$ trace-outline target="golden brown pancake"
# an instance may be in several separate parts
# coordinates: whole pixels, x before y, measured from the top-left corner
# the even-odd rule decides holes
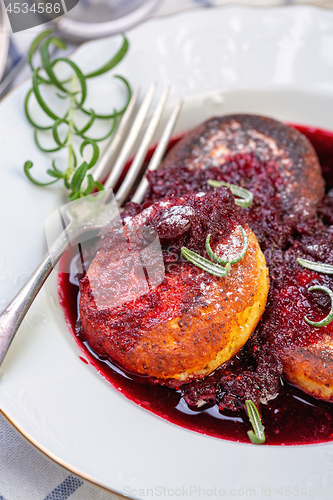
[[[284,376],[289,382],[314,397],[328,401],[333,401],[333,342],[330,336],[326,335],[314,344],[306,347],[296,347],[286,348],[282,357],[284,369]]]
[[[248,249],[242,260],[232,266],[228,277],[218,278],[180,257],[179,245],[184,245],[193,250],[202,249],[207,235],[205,223],[209,231],[213,231],[217,220],[215,233],[211,240],[212,248],[217,255],[224,258],[233,258],[242,251],[243,241],[239,226],[241,217],[230,193],[226,188],[219,188],[216,192],[199,196],[193,194],[180,199],[162,200],[135,217],[126,219],[127,225],[138,226],[147,223],[156,228],[160,233],[166,266],[164,281],[136,299],[128,295],[128,299],[122,303],[118,299],[115,307],[106,303],[100,308],[94,296],[92,283],[104,283],[105,289],[116,275],[123,276],[128,264],[120,248],[113,248],[108,238],[92,262],[87,275],[80,283],[81,296],[80,309],[83,335],[96,353],[110,359],[128,372],[161,380],[173,380],[179,385],[195,378],[203,378],[239,351],[254,330],[264,311],[269,287],[268,272],[263,255],[255,236],[246,224],[242,223],[248,239]],[[134,284],[138,290],[137,274],[135,270],[128,275],[126,290],[133,291],[130,285]],[[174,240],[170,239],[168,224],[177,236]],[[116,263],[110,257],[118,252],[119,257]],[[178,258],[174,261],[170,260],[174,253]]]

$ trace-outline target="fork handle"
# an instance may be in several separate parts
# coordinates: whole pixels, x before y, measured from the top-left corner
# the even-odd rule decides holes
[[[32,274],[26,283],[20,290],[15,297],[4,310],[0,316],[0,366],[11,343],[19,327],[36,296],[54,267],[69,246],[69,242],[65,232],[63,232]]]

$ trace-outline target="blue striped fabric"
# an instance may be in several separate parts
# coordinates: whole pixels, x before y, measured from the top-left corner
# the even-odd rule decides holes
[[[52,492],[47,495],[44,500],[65,500],[73,493],[82,485],[84,484],[82,480],[74,476],[70,475],[56,488]],[[0,500],[2,500],[2,497],[0,497]]]

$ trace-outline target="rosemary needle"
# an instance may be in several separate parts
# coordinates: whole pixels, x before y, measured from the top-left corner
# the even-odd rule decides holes
[[[250,400],[245,400],[246,408],[248,416],[253,428],[253,431],[251,430],[247,432],[249,437],[253,444],[263,444],[266,439],[263,426],[261,420],[258,410],[255,404]]]
[[[304,318],[305,322],[311,326],[318,327],[323,327],[329,325],[333,320],[333,292],[328,287],[324,286],[313,286],[308,289],[308,291],[319,290],[317,291],[322,291],[328,294],[331,300],[331,309],[328,315],[320,321],[316,322],[309,320],[305,315]],[[333,274],[333,266],[323,263],[319,263],[300,258],[297,258],[297,263],[303,267],[320,273],[329,274]]]
[[[181,250],[182,255],[189,261],[198,267],[207,272],[215,276],[220,277],[226,277],[229,273],[232,265],[237,263],[245,256],[248,246],[248,242],[246,234],[242,226],[237,226],[240,230],[242,234],[243,240],[243,248],[241,252],[238,256],[233,259],[229,260],[222,259],[215,254],[211,248],[210,243],[210,238],[211,234],[208,234],[206,241],[206,249],[207,253],[213,262],[206,259],[195,252],[190,250],[186,247],[182,247]]]
[[[235,200],[235,204],[243,208],[247,208],[251,206],[253,201],[253,194],[248,190],[239,186],[222,181],[212,180],[214,179],[209,179],[207,182],[209,186],[213,187],[217,187],[224,186],[229,188],[233,195],[239,197]]]

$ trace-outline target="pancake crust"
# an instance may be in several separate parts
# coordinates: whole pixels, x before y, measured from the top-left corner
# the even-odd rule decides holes
[[[103,357],[107,357],[127,371],[135,374],[148,376],[163,381],[171,380],[177,385],[206,376],[231,357],[243,346],[254,330],[264,311],[269,287],[268,272],[263,254],[254,234],[247,225],[242,224],[249,241],[248,249],[243,259],[232,267],[227,278],[218,278],[202,270],[185,260],[179,263],[176,271],[167,267],[164,281],[156,288],[139,298],[113,308],[98,310],[92,292],[89,279],[96,276],[103,280],[108,276],[107,254],[103,248],[93,261],[86,276],[80,283],[80,309],[83,335],[88,341],[93,350]],[[221,257],[234,257],[240,253],[243,243],[240,229],[234,224],[233,229],[227,236],[219,239],[212,246],[214,252]],[[195,289],[195,301],[190,307],[186,307],[186,296]],[[142,223],[145,219],[145,211],[134,218]],[[122,328],[121,317],[126,323],[126,334]],[[133,323],[133,331],[130,331],[129,314]],[[168,209],[170,202],[163,202],[159,203]]]
[[[181,382],[185,382],[192,378],[202,378],[213,371],[224,362],[231,358],[246,342],[255,328],[265,308],[269,285],[268,280],[268,273],[263,255],[253,233],[247,227],[246,231],[249,241],[249,247],[246,255],[238,265],[233,266],[231,271],[227,278],[220,278],[213,280],[210,285],[205,285],[205,300],[209,305],[205,307],[200,307],[192,312],[171,319],[155,328],[143,332],[139,343],[126,359],[127,369],[162,379],[174,378]],[[202,279],[203,271],[197,277],[197,281]],[[191,273],[191,263],[187,267],[187,272]],[[179,281],[176,277],[174,287]]]
[[[259,336],[263,339],[267,339],[270,350],[279,357],[283,365],[283,376],[288,382],[316,398],[328,401],[333,401],[333,322],[321,327],[311,325],[306,322],[305,318],[315,322],[321,322],[329,313],[332,306],[330,297],[320,287],[333,290],[333,275],[310,270],[298,263],[298,258],[333,266],[333,235],[329,229],[318,223],[315,234],[305,235],[300,239],[295,241],[292,246],[283,254],[276,256],[276,263],[270,268],[272,283],[269,301],[262,323],[262,329]],[[310,289],[318,286],[319,290]]]
[[[331,337],[327,335],[313,345],[305,347],[295,347],[285,349],[282,357],[284,369],[284,376],[287,381],[314,397],[331,402],[333,401],[333,342]]]
[[[266,173],[272,178],[277,175],[280,179],[278,188],[282,212],[286,221],[297,215],[305,219],[314,216],[318,205],[324,194],[324,183],[319,162],[315,151],[308,139],[297,130],[271,118],[257,115],[245,114],[234,114],[209,119],[191,131],[174,146],[162,164],[165,169],[175,166],[185,165],[190,170],[205,170],[214,167],[220,167],[227,161],[240,155],[254,154],[260,161],[265,162],[275,160],[273,171]],[[226,179],[229,183],[233,181]]]

